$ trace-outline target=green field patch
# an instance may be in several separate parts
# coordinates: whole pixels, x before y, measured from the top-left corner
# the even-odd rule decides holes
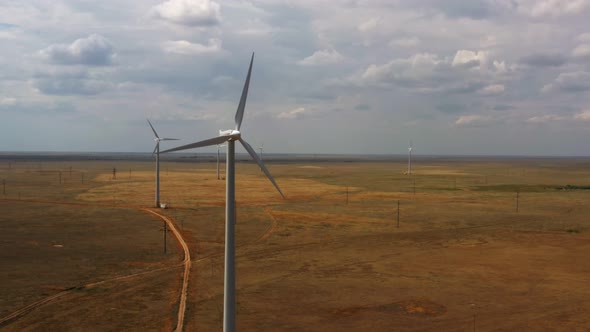
[[[563,190],[590,190],[590,186],[588,185],[569,185],[570,184],[560,187],[559,186],[555,187],[556,189]]]
[[[586,190],[590,190],[590,185],[570,185],[568,184],[563,186],[559,185],[544,185],[540,184],[530,185],[506,184],[500,185],[478,186],[472,188],[475,191],[487,191],[510,192],[514,192],[518,191],[523,192],[546,192],[563,190],[570,191]]]
[[[487,191],[508,192],[541,192],[554,191],[558,189],[558,187],[549,185],[529,185],[507,184],[500,185],[478,186],[472,188],[472,190],[477,191]]]

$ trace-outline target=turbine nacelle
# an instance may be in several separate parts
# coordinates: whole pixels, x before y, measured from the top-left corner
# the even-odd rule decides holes
[[[241,134],[239,130],[231,129],[229,130],[219,130],[219,136],[225,136],[229,137],[228,140],[239,140],[241,136]]]

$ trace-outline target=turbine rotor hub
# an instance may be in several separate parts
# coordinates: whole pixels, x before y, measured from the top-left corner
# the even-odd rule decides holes
[[[231,137],[228,139],[232,141],[236,140],[239,140],[241,136],[241,134],[239,130],[231,129],[229,130],[223,130],[225,131],[220,130],[219,132],[219,136],[226,136]]]

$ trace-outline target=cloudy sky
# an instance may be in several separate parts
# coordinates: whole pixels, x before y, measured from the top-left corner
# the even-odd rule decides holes
[[[163,0],[5,0],[0,3],[0,151],[152,151],[152,134],[144,118],[149,117],[162,136],[180,137],[186,143],[215,136],[219,129],[231,129],[251,53],[256,52],[248,102],[242,128],[243,137],[256,147],[263,143],[268,152],[307,153],[360,153],[405,154],[410,138],[418,154],[590,155],[590,0],[255,0],[249,1]]]

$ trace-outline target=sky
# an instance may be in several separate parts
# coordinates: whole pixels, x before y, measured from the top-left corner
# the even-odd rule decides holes
[[[524,155],[590,156],[590,0],[254,0],[250,1],[172,0],[5,0],[0,2],[0,151],[151,152],[155,143],[145,118],[150,119],[162,137],[177,137],[183,141],[162,143],[162,149],[217,136],[219,130],[231,129],[251,54],[256,52],[241,136],[252,145],[274,153],[405,154],[411,139],[414,154],[457,155]],[[200,149],[204,152],[216,151],[215,147]]]

